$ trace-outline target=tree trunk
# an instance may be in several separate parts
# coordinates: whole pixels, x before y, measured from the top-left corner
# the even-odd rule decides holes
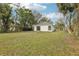
[[[72,34],[73,31],[72,31],[71,27],[67,27],[67,30],[69,34]]]
[[[3,20],[3,32],[8,32],[9,27],[8,24],[8,20],[4,19]]]

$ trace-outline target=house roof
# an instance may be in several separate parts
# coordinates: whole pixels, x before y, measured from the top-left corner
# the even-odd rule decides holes
[[[47,22],[42,22],[34,25],[32,26],[36,26],[47,25],[53,25]]]

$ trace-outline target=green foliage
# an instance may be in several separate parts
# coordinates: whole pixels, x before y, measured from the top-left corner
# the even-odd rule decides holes
[[[11,19],[10,20],[11,14],[11,10],[12,10],[10,6],[8,6],[10,5],[5,3],[3,4],[4,3],[0,4],[0,20],[1,20],[3,25],[2,26],[2,32],[8,32],[9,28],[10,21]]]
[[[26,10],[23,6],[23,8],[19,8],[17,11],[19,16],[20,25],[22,29],[24,28],[28,28],[28,27],[32,28],[32,26],[35,22],[35,20],[31,10],[27,9]]]
[[[73,16],[72,14],[77,6],[75,4],[69,3],[60,3],[56,5],[58,6],[60,11],[66,16],[68,15],[68,17],[65,17],[69,19],[66,19],[65,23],[66,21],[66,25],[68,25],[66,28],[69,33],[72,33],[73,32],[72,27],[72,23],[71,25]]]
[[[46,17],[42,17],[39,21],[39,23],[44,22],[52,23],[52,21]]]
[[[68,3],[58,3],[57,5],[60,11],[64,14],[66,14],[69,10],[69,12],[73,12],[74,10],[77,6],[74,5],[76,4]]]
[[[56,22],[55,27],[57,31],[64,31],[65,27],[63,19],[60,19]]]
[[[66,3],[68,4],[64,3],[59,3],[61,4],[57,4],[59,8],[59,9],[66,17],[66,14],[70,14],[69,18],[70,17],[71,18],[66,20],[67,24],[69,24],[69,26],[67,26],[67,31],[70,33],[75,32],[73,33],[77,36],[79,36],[79,4],[77,3]],[[71,14],[74,13],[73,15]],[[73,20],[72,21],[72,19],[73,19]]]

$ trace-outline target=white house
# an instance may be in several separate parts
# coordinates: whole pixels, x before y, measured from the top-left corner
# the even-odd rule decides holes
[[[40,23],[33,25],[33,30],[36,31],[44,31],[51,32],[55,30],[55,29],[52,24],[45,22],[41,23]]]

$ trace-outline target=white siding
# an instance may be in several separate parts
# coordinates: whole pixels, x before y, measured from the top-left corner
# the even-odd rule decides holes
[[[34,31],[37,31],[37,27],[36,29],[37,26],[34,26]]]
[[[43,26],[45,25],[41,26],[40,27],[40,31],[48,31],[48,26]]]
[[[40,31],[47,31],[52,32],[54,30],[53,26],[51,26],[51,30],[48,30],[48,25],[43,25],[41,26],[40,27]],[[37,31],[37,26],[34,26],[34,31]]]

